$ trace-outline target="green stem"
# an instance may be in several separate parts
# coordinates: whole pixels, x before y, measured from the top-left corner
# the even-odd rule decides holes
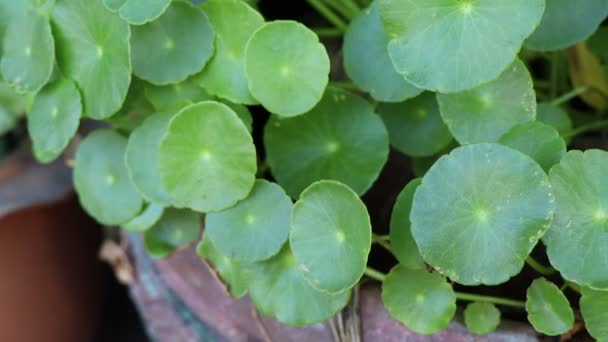
[[[520,308],[525,308],[525,302],[521,301],[503,298],[497,297],[480,295],[472,294],[467,293],[455,292],[456,298],[460,300],[470,301],[477,302],[484,302],[507,306],[515,307]]]
[[[338,29],[344,32],[347,26],[345,22],[336,15],[331,9],[327,7],[325,3],[324,3],[319,0],[307,0],[308,3],[320,14],[325,18]]]
[[[351,0],[341,0],[342,4],[351,12],[352,16],[352,17],[357,16],[361,9],[357,3],[355,1]]]
[[[551,102],[552,105],[557,106],[567,102],[585,93],[590,90],[590,88],[585,86],[583,87],[576,88],[569,92],[555,99]]]
[[[599,120],[601,121],[597,121],[586,124],[578,127],[563,135],[563,138],[567,138],[576,136],[586,132],[606,127],[608,127],[608,120]]]
[[[319,37],[326,38],[336,38],[340,37],[344,34],[341,30],[334,28],[313,28],[312,31],[316,33]]]
[[[573,283],[569,281],[566,281],[565,285],[569,288],[576,292],[580,294],[581,292],[581,287],[577,284]]]
[[[374,234],[372,236],[372,242],[381,246],[385,249],[391,253],[392,253],[392,250],[387,238],[389,236],[381,236]]]
[[[342,5],[339,1],[333,0],[324,0],[324,3],[343,17],[349,20],[350,21],[353,17],[353,13],[348,9]]]
[[[558,92],[558,80],[560,68],[559,67],[559,52],[555,52],[551,54],[551,78],[550,80],[551,84],[550,91],[550,96],[551,98],[555,98],[557,96]]]
[[[543,275],[548,276],[554,274],[556,271],[553,267],[544,265],[539,262],[531,256],[528,256],[527,260],[526,258],[526,263],[537,272]]]
[[[383,283],[386,278],[386,275],[381,272],[374,269],[368,266],[363,273],[367,276],[371,278],[379,281]]]

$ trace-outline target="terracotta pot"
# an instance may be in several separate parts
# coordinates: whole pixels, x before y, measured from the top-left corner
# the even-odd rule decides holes
[[[138,279],[131,285],[131,293],[142,315],[148,330],[154,340],[161,342],[182,342],[215,340],[236,341],[335,341],[330,324],[326,323],[302,328],[287,327],[270,318],[261,317],[254,313],[254,307],[248,297],[238,300],[232,299],[214,273],[195,253],[193,247],[177,253],[165,260],[152,260],[146,253],[140,235],[129,235],[130,253]],[[342,316],[346,318],[353,317],[353,309],[357,311],[360,324],[360,337],[362,341],[536,341],[535,332],[527,325],[505,321],[495,333],[484,336],[470,334],[459,320],[453,321],[448,329],[432,336],[419,335],[410,331],[389,316],[381,301],[379,287],[372,282],[364,284],[360,287],[358,305],[346,309]]]
[[[37,165],[30,156],[29,148],[25,147],[12,156],[0,163],[0,279],[0,341],[39,342],[78,342],[94,340],[100,311],[102,265],[97,258],[101,234],[100,228],[82,212],[71,190],[71,173],[62,159],[48,166]]]

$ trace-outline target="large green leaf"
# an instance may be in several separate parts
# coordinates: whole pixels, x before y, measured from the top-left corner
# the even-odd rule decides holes
[[[551,126],[535,121],[517,125],[500,138],[500,143],[515,149],[533,158],[547,173],[552,166],[558,163],[566,153],[566,143],[560,136],[556,129]]]
[[[288,239],[292,204],[291,200],[280,186],[264,180],[258,180],[248,197],[234,206],[221,212],[207,214],[205,223],[206,234],[220,252],[231,258],[245,262],[253,262],[267,259],[276,254]]]
[[[531,36],[526,40],[525,45],[529,49],[545,51],[562,49],[574,44],[587,38],[593,33],[608,14],[608,3],[604,0],[586,0],[582,1],[562,0],[546,0],[546,8],[540,24]]]
[[[28,121],[28,131],[32,140],[34,154],[38,161],[45,163],[50,162],[58,157],[63,151],[76,133],[80,120],[82,109],[80,94],[74,82],[68,79],[60,78],[49,84],[36,94],[31,108],[27,115]]]
[[[562,334],[570,330],[574,323],[574,314],[567,299],[557,286],[543,278],[541,278],[534,281],[527,291],[526,310],[528,314],[528,319],[532,324],[536,330],[544,334],[552,336]]]
[[[497,144],[479,144],[460,147],[438,160],[425,176],[415,195],[411,214],[412,232],[423,258],[440,272],[456,282],[466,285],[486,284],[491,285],[503,283],[520,271],[528,254],[547,230],[553,213],[553,196],[547,175],[535,161],[519,152]]]
[[[76,81],[83,98],[84,114],[97,120],[109,117],[119,110],[125,100],[131,79],[131,68],[129,42],[130,34],[129,25],[115,14],[106,9],[100,0],[57,0],[52,16],[53,30],[56,45],[58,66],[65,75]]]
[[[297,197],[301,191],[315,181],[326,179],[333,179],[344,183],[360,194],[368,190],[378,176],[387,159],[389,150],[388,135],[382,120],[374,113],[372,105],[362,99],[343,90],[329,88],[322,100],[314,109],[304,115],[293,118],[282,119],[275,116],[266,125],[264,140],[267,154],[267,160],[274,176],[292,197]]]
[[[164,85],[184,81],[187,77],[200,72],[213,55],[214,49],[214,31],[206,15],[201,9],[183,1],[175,1],[169,7],[157,20],[140,26],[133,26],[131,42],[133,69],[134,74],[140,78],[157,85]]]
[[[424,268],[425,265],[411,232],[411,228],[410,215],[414,194],[416,190],[421,183],[422,179],[418,178],[411,181],[401,192],[398,197],[393,209],[390,222],[390,242],[391,250],[395,255],[402,266],[414,269]]]
[[[378,2],[377,0],[352,21],[344,36],[344,67],[347,74],[357,85],[361,89],[369,93],[375,100],[387,102],[400,102],[420,94],[422,89],[417,88],[404,79],[402,75],[396,72],[388,54],[387,47],[389,38],[382,26],[378,10]]]
[[[299,270],[299,266],[294,256],[286,245],[279,254],[268,260],[253,265],[249,289],[250,295],[258,310],[267,316],[273,317],[285,324],[293,326],[302,326],[322,322],[330,318],[346,306],[350,297],[350,291],[346,291],[333,295],[318,291],[310,285]]]
[[[436,98],[433,93],[425,93],[415,98],[401,103],[393,104],[380,104],[376,109],[384,121],[389,132],[391,144],[398,150],[408,155],[417,157],[434,155],[450,144],[452,137],[449,130],[442,120],[437,103]]]
[[[588,333],[599,341],[604,341],[608,340],[608,310],[605,309],[608,307],[608,292],[604,291],[598,291],[586,288],[582,288],[582,296],[580,300],[580,307]]]
[[[290,117],[305,113],[314,107],[322,97],[328,81],[328,76],[330,69],[330,61],[324,46],[320,43],[318,37],[304,25],[293,21],[276,21],[265,24],[256,31],[248,42],[245,53],[245,68],[250,90],[253,97],[272,113],[282,116]]]
[[[456,310],[456,297],[452,288],[445,278],[436,273],[429,273],[426,269],[414,270],[398,265],[389,272],[382,286],[382,300],[392,317],[404,324],[408,328],[415,332],[423,334],[433,334],[447,327]]]
[[[6,30],[3,42],[3,49],[4,53],[0,62],[0,68],[3,78],[21,93],[36,92],[42,88],[50,79],[55,59],[55,46],[48,17],[34,9],[28,9],[22,14],[11,20]]]
[[[605,176],[608,165],[608,152],[597,150],[589,150],[584,153],[580,151],[571,151],[567,153],[559,164],[552,168],[549,174],[551,183],[555,192],[556,212],[551,228],[543,238],[552,265],[559,270],[564,278],[582,285],[604,290],[608,290],[608,180]]]
[[[144,239],[145,247],[153,258],[163,258],[169,255],[176,250],[196,241],[200,232],[200,220],[198,214],[190,210],[170,208],[165,210],[161,218],[150,228],[144,232]]]
[[[243,1],[239,0],[210,0],[201,5],[208,16],[216,32],[215,55],[203,72],[200,78],[201,84],[208,92],[236,103],[249,104],[249,105],[258,103],[249,92],[248,83],[245,73],[245,46],[254,32],[264,24],[264,18]]]
[[[172,0],[126,0],[121,6],[118,12],[121,17],[132,25],[141,25],[154,20],[161,16],[167,9],[171,3]]]
[[[15,18],[20,18],[27,9],[27,1],[4,0],[0,0],[0,57],[2,54],[2,44],[6,29]]]
[[[451,94],[441,94],[437,96],[442,117],[456,139],[462,144],[467,144],[485,142],[495,142],[515,125],[534,120],[536,113],[536,102],[532,79],[524,64],[518,60],[510,67],[496,80],[467,91]]]
[[[320,181],[307,188],[293,207],[291,221],[290,244],[298,264],[299,269],[307,280],[316,288],[331,293],[337,293],[349,289],[357,283],[363,274],[371,246],[371,225],[369,216],[365,206],[353,191],[343,184],[333,181]]]
[[[534,30],[540,21],[544,10],[544,0],[512,0],[508,1],[486,0],[380,0],[380,14],[386,30],[391,38],[388,48],[392,61],[397,70],[415,85],[425,89],[442,92],[454,92],[473,88],[494,79],[512,63],[523,42]]]
[[[226,283],[231,294],[235,298],[241,298],[247,293],[248,287],[248,280],[245,272],[240,264],[236,261],[222,254],[213,244],[206,232],[197,247],[197,254],[209,262],[219,274],[222,280]]]
[[[106,225],[119,225],[124,223],[136,216],[142,207],[142,200],[129,179],[127,170],[124,161],[127,140],[114,131],[106,130],[98,130],[87,136],[80,144],[75,157],[74,176],[74,186],[84,209],[99,222]]]
[[[236,114],[227,106],[217,102],[207,101],[186,107],[171,120],[168,130],[161,142],[159,156],[159,164],[162,183],[176,204],[203,212],[219,211],[232,206],[247,196],[254,185],[256,169],[256,152],[253,140],[246,127]]]
[[[170,121],[174,115],[171,113],[158,113],[147,118],[144,122],[131,133],[126,150],[125,162],[129,172],[129,176],[137,189],[146,200],[162,206],[166,206],[172,204],[171,197],[162,185],[160,171],[158,164],[159,152],[161,140],[167,130]]]
[[[500,323],[500,318],[501,314],[494,304],[483,302],[475,302],[468,304],[464,312],[465,324],[470,331],[479,334],[487,334],[495,330]]]

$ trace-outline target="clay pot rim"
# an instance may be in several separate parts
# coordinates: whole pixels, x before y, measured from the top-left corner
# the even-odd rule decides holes
[[[38,205],[48,204],[67,198],[72,191],[72,182],[71,171],[62,157],[51,163],[44,165],[37,162],[32,155],[30,142],[25,142],[0,162],[0,218],[17,210]]]

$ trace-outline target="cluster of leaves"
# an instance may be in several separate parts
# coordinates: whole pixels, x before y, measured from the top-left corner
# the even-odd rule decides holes
[[[16,91],[34,96],[26,114],[35,155],[42,163],[56,160],[76,133],[81,117],[108,122],[113,128],[94,131],[80,143],[75,157],[74,184],[84,209],[100,223],[142,233],[150,254],[161,258],[199,239],[201,214],[205,213],[205,233],[196,250],[211,262],[236,298],[249,293],[260,312],[292,326],[311,324],[328,319],[344,307],[363,274],[383,281],[382,298],[390,314],[414,331],[428,335],[446,327],[454,316],[457,300],[471,301],[463,315],[470,330],[481,335],[495,330],[501,320],[497,304],[525,308],[535,329],[550,336],[567,332],[575,321],[572,307],[560,288],[542,277],[531,284],[526,302],[455,292],[452,285],[498,285],[518,274],[526,261],[544,273],[559,271],[565,285],[582,292],[580,307],[589,332],[598,339],[608,339],[608,182],[602,178],[608,167],[608,153],[598,150],[565,152],[571,137],[607,123],[593,122],[575,129],[562,104],[578,95],[599,113],[607,108],[604,76],[588,70],[600,70],[608,55],[606,31],[599,30],[587,46],[580,42],[591,36],[608,14],[607,0],[375,0],[311,0],[307,1],[336,28],[312,30],[297,21],[266,21],[253,5],[241,0],[209,0],[199,4],[178,0],[0,0],[1,75]],[[418,177],[405,187],[395,204],[388,238],[373,235],[368,211],[360,198],[375,182],[388,158],[390,146],[411,158]],[[329,83],[330,58],[318,35],[343,36],[343,66],[354,87]],[[366,266],[373,241],[389,247],[400,263],[386,276]],[[577,89],[555,100],[564,83],[560,81],[560,50],[569,47],[574,62],[569,76]],[[264,127],[263,143],[253,144],[251,105],[273,114]],[[549,56],[552,72],[548,82],[531,77],[527,62]],[[552,267],[539,265],[528,255],[542,239]]]

